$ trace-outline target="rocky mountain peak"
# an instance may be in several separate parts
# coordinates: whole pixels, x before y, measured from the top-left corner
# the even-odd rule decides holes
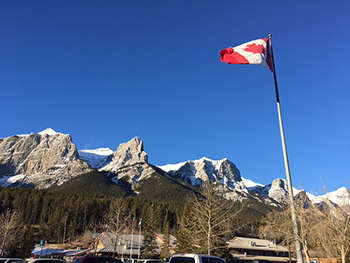
[[[45,188],[49,186],[56,181],[63,182],[69,180],[74,176],[83,172],[88,169],[88,165],[79,159],[79,155],[76,146],[73,144],[71,136],[56,132],[51,129],[47,129],[39,133],[32,133],[28,135],[13,136],[0,140],[0,177],[3,181],[10,177],[17,176],[16,184],[32,187]]]
[[[155,172],[154,168],[148,163],[148,156],[144,149],[143,141],[140,138],[136,137],[125,143],[120,144],[117,150],[107,157],[101,165],[97,167],[100,171],[108,172],[108,177],[117,184],[121,185],[130,189],[130,190],[134,190],[141,179],[146,179],[150,176]]]
[[[272,182],[271,187],[274,188],[280,188],[287,189],[285,180],[283,179],[276,179]]]
[[[195,186],[199,186],[203,182],[207,181],[218,182],[227,186],[231,188],[241,188],[241,182],[242,180],[240,172],[235,165],[226,158],[218,161],[214,161],[208,158],[204,157],[200,159],[193,161],[188,161],[180,165],[167,165],[159,168],[163,169],[171,175]]]
[[[140,138],[136,137],[132,139],[129,142],[120,144],[117,150],[113,155],[120,160],[121,160],[121,165],[127,165],[133,163],[141,162],[145,162],[148,163],[148,155],[144,151],[144,147],[143,142]]]
[[[50,128],[48,128],[38,133],[40,135],[45,135],[43,134],[52,135],[57,134],[57,132]]]
[[[125,166],[134,164],[139,163],[148,163],[148,156],[144,149],[143,142],[140,138],[136,137],[127,142],[120,144],[116,152],[115,152],[108,157],[105,163],[102,164],[99,168],[103,171],[115,172],[120,168]]]
[[[288,190],[286,180],[282,179],[276,179],[272,182],[271,186],[268,187],[268,196],[278,202],[282,202],[288,199]],[[295,192],[294,194],[296,194]]]

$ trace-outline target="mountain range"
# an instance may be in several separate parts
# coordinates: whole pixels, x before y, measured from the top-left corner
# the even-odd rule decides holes
[[[213,183],[213,187],[223,192],[225,197],[233,200],[252,199],[270,205],[279,206],[287,197],[288,193],[285,179],[275,179],[271,184],[262,185],[242,177],[240,172],[236,165],[226,158],[221,160],[215,161],[205,157],[198,160],[191,160],[177,164],[157,166],[148,163],[148,154],[144,151],[143,141],[136,137],[125,143],[120,144],[116,152],[106,148],[90,150],[78,150],[69,134],[58,133],[51,129],[47,129],[41,132],[22,135],[15,135],[0,140],[0,187],[20,187],[39,188],[43,189],[65,185],[85,174],[97,173],[107,178],[112,183],[122,188],[128,195],[151,195],[154,189],[158,189],[157,193],[161,193],[162,198],[180,198],[181,192],[192,191],[201,187],[203,183],[209,181]],[[349,201],[350,193],[344,186],[335,191],[321,196],[316,196],[301,190],[293,189],[294,196],[305,193],[312,203],[320,203],[327,200],[339,205]]]

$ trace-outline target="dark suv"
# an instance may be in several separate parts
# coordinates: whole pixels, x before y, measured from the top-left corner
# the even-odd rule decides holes
[[[22,259],[16,258],[0,258],[0,263],[16,263],[14,262],[19,263],[24,263],[26,262]]]
[[[122,263],[122,261],[121,260],[110,257],[96,256],[86,256],[84,257],[78,257],[72,262],[75,263]]]

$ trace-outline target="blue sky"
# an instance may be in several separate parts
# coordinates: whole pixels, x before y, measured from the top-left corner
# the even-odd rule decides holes
[[[118,0],[90,1],[40,0],[0,0],[0,109],[1,121],[0,138],[21,134],[41,131],[49,127],[59,132],[70,134],[79,150],[106,147],[116,150],[119,144],[138,136],[143,140],[151,164],[160,165],[198,159],[204,156],[214,160],[228,158],[239,168],[243,177],[267,185],[277,178],[285,178],[284,167],[272,73],[263,67],[254,65],[229,65],[220,62],[219,50],[272,34],[277,76],[293,185],[316,194],[325,186],[331,192],[342,186],[350,187],[350,87],[348,46],[350,42],[350,1],[253,1],[203,0],[199,1],[177,0],[126,1]]]

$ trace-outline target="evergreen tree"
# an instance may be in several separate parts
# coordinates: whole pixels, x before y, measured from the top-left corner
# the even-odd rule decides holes
[[[140,221],[139,227],[144,226],[143,231],[143,245],[141,248],[141,257],[144,258],[148,258],[150,259],[155,258],[159,258],[159,254],[157,253],[156,232],[155,228],[156,222],[154,204],[153,204],[148,207],[148,208],[146,216],[144,220],[144,224]]]
[[[160,256],[161,259],[169,259],[167,258],[171,257],[170,244],[170,235],[169,222],[167,222],[165,228],[163,232],[163,243],[161,247]]]
[[[16,253],[14,256],[22,258],[27,258],[31,256],[31,253],[34,248],[33,238],[34,234],[33,228],[31,227],[25,227],[23,230],[23,234],[21,238],[20,237],[20,242],[17,248]]]
[[[177,237],[176,235],[177,241],[176,252],[179,253],[194,253],[196,249],[193,242],[192,241],[193,238],[192,233],[194,232],[193,227],[192,220],[191,207],[191,203],[189,200],[185,205],[183,211],[183,213],[179,215],[180,220],[179,221],[179,230],[177,233]]]

